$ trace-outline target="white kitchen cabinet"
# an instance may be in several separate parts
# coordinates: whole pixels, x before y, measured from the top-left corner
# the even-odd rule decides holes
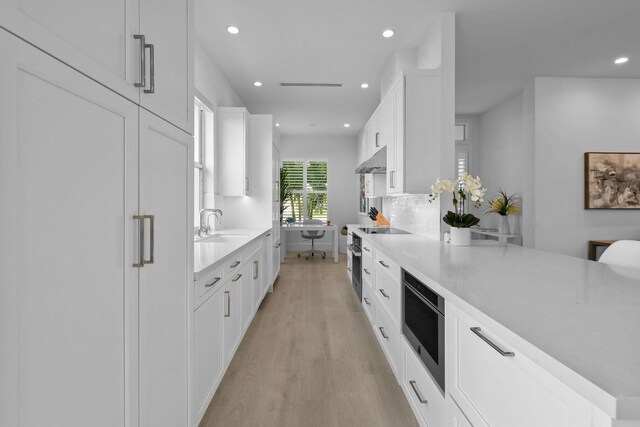
[[[365,197],[384,197],[386,194],[386,174],[378,174],[368,173],[364,175],[365,183]]]
[[[198,421],[202,418],[207,408],[223,375],[226,366],[224,358],[223,344],[223,326],[226,294],[219,286],[195,312],[195,338],[194,342],[195,352],[195,369],[194,373],[195,389],[195,401]]]
[[[249,195],[251,190],[250,167],[250,143],[249,130],[250,116],[246,108],[224,107],[217,110],[217,192],[224,196],[240,196]]]
[[[387,195],[404,193],[425,194],[430,193],[430,186],[439,175],[440,167],[441,137],[441,79],[438,71],[430,70],[415,70],[406,72],[392,87],[385,99],[389,106],[389,138],[387,142]]]
[[[384,309],[380,294],[376,294],[370,297],[376,299],[375,319],[374,328],[379,341],[391,368],[397,378],[399,378],[400,348],[400,343],[401,331],[399,326],[394,322],[386,309]]]
[[[430,375],[412,348],[403,336],[401,339],[401,385],[414,412],[421,425],[425,426],[440,426],[444,425],[445,417],[445,399],[443,393],[437,386],[435,381]]]
[[[588,402],[544,371],[518,349],[504,340],[496,329],[486,327],[451,304],[447,304],[447,333],[446,337],[448,374],[447,381],[447,391],[455,400],[472,425],[498,427],[505,426],[540,427],[573,427],[591,425],[591,407]]]
[[[167,122],[140,108],[139,186],[140,190],[139,201],[140,215],[153,215],[150,222],[144,221],[145,227],[149,224],[148,252],[152,262],[139,269],[139,310],[140,422],[140,426],[173,426],[185,423],[188,416],[188,339],[189,289],[186,285],[190,279],[187,266],[188,246],[192,245],[187,207],[191,205],[188,198],[192,157],[192,137]]]
[[[223,295],[223,318],[223,343],[225,366],[229,364],[241,340],[242,336],[241,307],[241,278],[243,277],[236,274],[228,281],[222,289]]]
[[[241,289],[240,302],[241,300],[241,316],[242,334],[244,334],[250,325],[254,313],[253,294],[253,264],[250,258],[247,263],[243,267],[239,273],[242,277],[238,282]]]
[[[193,90],[193,53],[192,30],[193,0],[123,0],[104,2],[90,2],[79,0],[48,1],[44,0],[2,0],[0,7],[0,26],[5,28],[86,75],[169,121],[189,133],[193,132],[192,116]],[[134,35],[145,36],[146,49],[142,44],[142,40]],[[143,53],[146,60],[143,67]],[[143,80],[145,84],[139,87]]]
[[[6,32],[0,30],[0,50],[4,53],[0,68],[0,182],[4,202],[0,208],[2,260],[0,298],[0,340],[3,344],[0,384],[11,392],[0,394],[0,425],[50,425],[52,419],[64,426],[175,425],[188,424],[187,391],[187,331],[190,291],[187,286],[188,227],[188,205],[191,137],[141,109],[134,104]],[[133,267],[144,259],[144,266]]]

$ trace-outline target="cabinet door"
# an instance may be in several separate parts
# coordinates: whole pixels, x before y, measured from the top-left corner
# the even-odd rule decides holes
[[[137,213],[138,109],[134,104],[4,31],[0,30],[0,190],[2,197],[0,208],[0,356],[0,425],[118,426],[135,422],[136,414],[137,336],[126,332],[136,324],[137,271],[135,267],[133,217]]]
[[[375,150],[376,152],[382,148],[386,146],[389,138],[389,110],[390,112],[389,103],[390,97],[387,97],[381,104],[378,119],[378,137],[377,144]]]
[[[195,382],[195,400],[198,417],[196,423],[201,419],[209,404],[223,373],[224,368],[223,337],[223,327],[225,295],[223,290],[219,289],[201,306],[195,311],[195,373],[193,377]]]
[[[248,158],[247,146],[248,130],[248,114],[245,108],[226,107],[218,109],[217,132],[218,139],[217,144],[217,190],[220,195],[229,196],[240,196],[245,195],[249,185],[247,164]]]
[[[188,211],[192,165],[192,137],[147,111],[140,109],[140,215],[153,215],[153,221],[145,221],[145,236],[150,247],[145,247],[145,257],[153,261],[140,269],[139,309],[140,426],[174,426],[187,424],[188,407],[187,366],[187,327],[190,303],[189,292],[194,286],[187,286],[189,282],[187,263],[188,246],[193,244]]]
[[[262,250],[257,254],[255,256],[251,264],[252,272],[252,281],[253,303],[253,313],[256,312],[262,300],[264,286],[263,285],[263,265],[262,261],[263,257],[263,252]]]
[[[23,38],[46,52],[135,102],[139,100],[139,91],[133,84],[138,81],[140,59],[139,42],[132,37],[138,32],[138,0],[89,1],[83,0],[0,0],[0,25]]]
[[[389,182],[389,186],[388,193],[404,193],[404,133],[405,129],[404,124],[405,109],[404,88],[404,81],[402,78],[392,90],[393,92],[393,105],[390,113],[393,117],[391,134],[393,141],[392,143],[390,139],[387,150],[388,162],[387,171]]]
[[[160,116],[191,134],[193,133],[193,66],[193,45],[192,40],[193,18],[193,0],[138,0],[140,4],[140,33],[144,35],[146,43],[153,45],[153,58],[150,57],[151,52],[147,49],[147,82],[146,89],[150,91],[153,82],[153,93],[141,92],[140,101],[142,106]],[[152,64],[154,68],[153,73],[150,68]]]
[[[224,342],[225,366],[229,364],[237,348],[241,338],[241,314],[240,298],[241,284],[240,279],[237,274],[222,288],[224,303]]]
[[[254,311],[253,298],[253,262],[250,260],[245,264],[240,272],[243,275],[240,281],[241,293],[241,318],[242,332],[244,333],[248,328],[253,316]]]
[[[396,161],[397,131],[398,122],[397,109],[397,85],[391,89],[387,98],[388,108],[388,129],[387,148],[386,181],[386,188],[387,194],[392,194],[396,192],[395,185],[395,180],[397,180]]]

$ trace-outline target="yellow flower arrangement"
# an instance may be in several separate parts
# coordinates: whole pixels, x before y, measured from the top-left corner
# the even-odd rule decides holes
[[[499,190],[499,195],[494,199],[489,201],[489,211],[486,213],[497,213],[503,216],[510,215],[516,215],[520,213],[520,208],[517,203],[518,200],[521,200],[515,194],[509,195],[503,190]]]

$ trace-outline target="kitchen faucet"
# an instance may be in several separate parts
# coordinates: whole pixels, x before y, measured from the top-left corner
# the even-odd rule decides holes
[[[203,235],[209,235],[210,231],[209,219],[211,215],[215,215],[218,221],[223,214],[223,212],[219,209],[214,209],[206,208],[200,210],[200,224],[198,232],[198,237],[203,237]],[[203,214],[207,212],[211,213],[207,216],[206,227],[204,224],[204,219]]]

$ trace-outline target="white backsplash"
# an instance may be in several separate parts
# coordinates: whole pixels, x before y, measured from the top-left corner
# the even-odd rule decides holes
[[[391,226],[403,229],[413,233],[425,234],[435,239],[440,239],[440,226],[441,222],[440,213],[440,201],[438,199],[429,203],[429,195],[404,195],[406,196],[388,197],[383,198],[383,213],[389,219]]]

